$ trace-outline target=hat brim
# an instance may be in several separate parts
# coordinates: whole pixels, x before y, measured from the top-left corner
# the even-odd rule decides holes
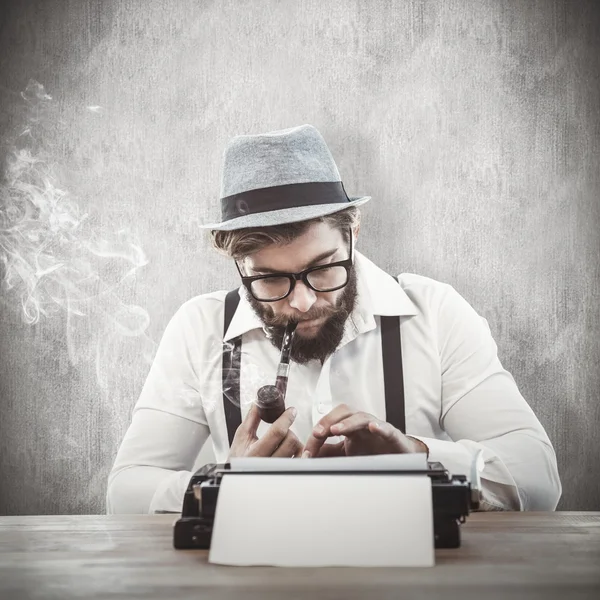
[[[372,196],[364,196],[356,198],[350,198],[349,203],[342,203],[328,204],[305,206],[246,215],[229,220],[225,222],[199,225],[200,229],[206,229],[226,231],[254,227],[263,227],[308,220],[337,212],[348,208],[352,206],[359,206],[369,201]]]

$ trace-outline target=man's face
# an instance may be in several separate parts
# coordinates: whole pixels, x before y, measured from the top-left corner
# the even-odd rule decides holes
[[[282,343],[285,327],[291,319],[298,322],[290,355],[291,359],[301,364],[313,359],[322,361],[338,347],[343,335],[345,322],[355,306],[357,292],[355,267],[351,267],[346,287],[330,292],[317,292],[308,287],[301,281],[297,281],[293,291],[284,299],[273,302],[261,302],[248,294],[249,302],[269,332],[272,344],[279,349]],[[269,246],[242,260],[243,271],[249,276],[282,272],[299,272],[310,267],[324,265],[349,258],[349,244],[344,241],[342,233],[324,223],[316,223],[305,234],[285,246]]]

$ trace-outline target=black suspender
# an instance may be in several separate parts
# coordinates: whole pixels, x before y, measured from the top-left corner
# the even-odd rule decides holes
[[[224,408],[230,448],[237,429],[241,423],[240,390],[241,340],[241,335],[230,342],[223,342],[222,369],[222,387]],[[240,300],[238,290],[233,290],[226,294],[224,320],[224,336],[227,330]]]
[[[384,378],[386,413],[386,421],[404,433],[406,429],[405,422],[405,403],[401,346],[400,321],[399,316],[380,316]]]
[[[386,421],[404,433],[406,428],[405,423],[405,405],[400,326],[400,316],[380,316],[386,411]],[[229,443],[231,447],[235,433],[241,422],[240,393],[241,335],[230,342],[223,342],[222,376],[223,386],[223,400]],[[225,300],[224,331],[225,335],[240,299],[238,289],[228,292]]]

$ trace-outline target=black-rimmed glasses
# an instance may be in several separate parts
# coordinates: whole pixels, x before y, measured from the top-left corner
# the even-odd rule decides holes
[[[299,273],[281,273],[253,276],[244,276],[235,260],[235,263],[244,285],[255,299],[262,302],[272,302],[284,299],[293,291],[297,281],[302,280],[306,286],[317,292],[330,292],[343,288],[348,282],[350,269],[353,264],[353,240],[352,231],[350,231],[350,241],[349,258],[344,260],[319,266],[311,267]]]

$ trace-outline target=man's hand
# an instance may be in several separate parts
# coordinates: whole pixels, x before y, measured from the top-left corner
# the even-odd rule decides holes
[[[270,426],[262,437],[258,439],[256,434],[260,419],[258,408],[253,402],[245,418],[236,431],[228,458],[245,456],[264,457],[291,457],[300,456],[303,447],[295,434],[289,429],[296,418],[296,408],[289,408]]]
[[[387,422],[380,420],[368,413],[356,411],[343,404],[336,407],[318,422],[308,439],[304,449],[303,457],[349,456],[362,455],[428,452],[427,446],[418,440],[407,436]],[[342,435],[346,438],[337,444],[326,444],[327,437]]]

